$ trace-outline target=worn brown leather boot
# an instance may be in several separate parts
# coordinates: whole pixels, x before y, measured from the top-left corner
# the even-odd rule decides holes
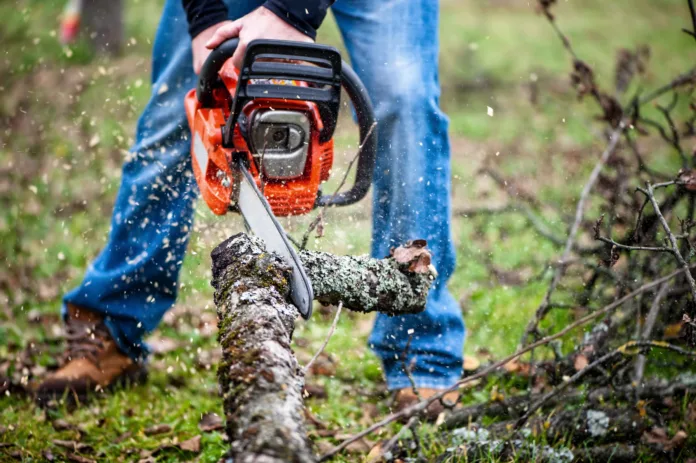
[[[428,399],[434,395],[442,392],[443,389],[422,388],[417,390],[420,398],[416,395],[412,388],[405,388],[397,391],[394,398],[394,412],[399,412],[421,400]],[[428,406],[424,415],[426,420],[431,421],[435,421],[441,413],[446,410],[443,400],[450,409],[458,404],[459,392],[455,390],[445,395],[442,400],[435,401]]]
[[[41,403],[46,403],[52,399],[61,397],[68,391],[68,399],[84,402],[90,391],[99,392],[117,384],[129,381],[136,383],[146,380],[147,373],[143,364],[135,362],[121,352],[103,322],[102,316],[86,309],[67,304],[68,314],[66,325],[67,348],[61,361],[61,367],[43,380],[37,388],[37,400]]]

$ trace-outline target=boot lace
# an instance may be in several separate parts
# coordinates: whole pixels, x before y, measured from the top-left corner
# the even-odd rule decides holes
[[[86,359],[97,365],[99,364],[99,353],[105,349],[105,342],[109,337],[109,333],[104,324],[100,323],[92,326],[83,324],[73,324],[67,323],[66,330],[67,349],[64,355],[62,363],[64,364],[70,361],[78,359]]]

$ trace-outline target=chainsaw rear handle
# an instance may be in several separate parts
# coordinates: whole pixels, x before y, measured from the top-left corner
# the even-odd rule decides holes
[[[355,183],[347,192],[317,197],[315,207],[350,205],[361,200],[369,190],[372,180],[377,148],[377,142],[374,110],[364,85],[352,68],[341,60],[340,53],[333,47],[311,43],[273,40],[254,40],[247,47],[239,77],[229,117],[223,130],[223,146],[233,147],[232,138],[237,120],[247,102],[256,98],[285,99],[309,101],[317,104],[324,127],[319,137],[322,143],[331,139],[336,126],[340,104],[340,88],[345,89],[355,109],[359,130],[360,144]],[[215,105],[214,90],[222,85],[218,74],[224,63],[233,56],[239,44],[238,37],[224,42],[211,52],[201,69],[197,90],[197,99],[204,108]],[[266,83],[249,85],[249,80],[298,80],[316,84],[312,87],[303,87]],[[308,62],[313,65],[300,64],[296,61]],[[272,59],[277,61],[260,61]]]

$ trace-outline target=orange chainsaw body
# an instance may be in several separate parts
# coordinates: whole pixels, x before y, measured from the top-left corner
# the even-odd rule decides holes
[[[307,159],[302,174],[294,178],[279,179],[267,178],[261,171],[261,165],[250,149],[237,123],[234,128],[233,147],[223,147],[222,129],[230,115],[231,95],[235,95],[239,75],[229,59],[220,69],[219,74],[225,88],[216,89],[214,93],[215,104],[210,107],[202,107],[197,98],[195,89],[190,91],[185,98],[185,107],[189,125],[192,129],[191,154],[193,171],[203,199],[215,214],[223,216],[234,202],[235,174],[232,168],[234,156],[244,156],[248,161],[249,170],[276,216],[301,215],[310,212],[315,205],[321,183],[329,178],[333,162],[333,139],[320,143],[319,134],[324,126],[315,102],[257,98],[245,104],[241,111],[248,117],[257,110],[290,110],[304,112],[311,124]],[[289,85],[307,86],[305,82],[291,81]]]

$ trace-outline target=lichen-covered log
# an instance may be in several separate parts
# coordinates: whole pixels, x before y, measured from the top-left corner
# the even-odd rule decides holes
[[[223,352],[223,358],[218,371],[227,423],[227,432],[231,445],[230,456],[236,462],[308,462],[316,460],[309,447],[303,422],[302,397],[303,375],[292,352],[290,344],[298,311],[288,302],[290,269],[279,257],[266,251],[264,242],[240,233],[220,244],[212,253],[215,302],[218,311],[219,339]],[[382,261],[365,257],[337,256],[320,252],[302,252],[301,258],[313,285],[316,299],[326,303],[344,302],[346,307],[367,312],[377,310],[392,314],[414,313],[424,310],[428,290],[435,274],[424,241],[418,239],[392,251],[392,256]]]
[[[280,258],[268,252],[260,241],[241,234],[225,241],[213,251],[213,283],[219,323],[219,339],[223,352],[223,359],[217,372],[223,396],[227,426],[226,430],[231,444],[230,455],[235,462],[288,462],[299,463],[315,461],[307,439],[303,421],[303,403],[301,393],[304,379],[290,346],[297,309],[287,301],[290,270]]]
[[[391,315],[396,315],[421,312],[424,308],[429,288],[436,274],[435,270],[430,263],[430,255],[426,248],[424,240],[415,240],[393,250],[389,258],[376,259],[365,256],[338,256],[323,252],[302,251],[300,257],[313,287],[316,300],[328,304],[337,304],[341,300],[345,307],[357,311],[366,312],[377,311]]]

